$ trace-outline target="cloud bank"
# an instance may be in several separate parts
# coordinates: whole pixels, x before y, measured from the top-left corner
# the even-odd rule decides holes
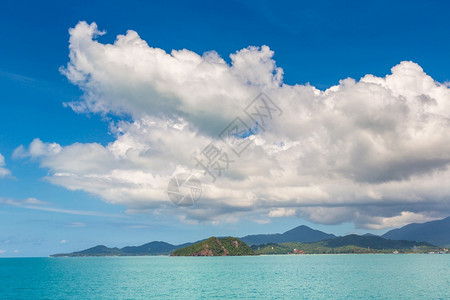
[[[78,113],[92,113],[123,118],[110,126],[116,140],[108,145],[77,143],[67,146],[35,140],[28,146],[17,149],[18,156],[29,155],[49,170],[48,181],[72,190],[82,190],[100,197],[108,203],[125,205],[130,212],[146,212],[175,214],[187,222],[234,222],[242,218],[260,220],[296,216],[318,223],[331,224],[354,222],[356,226],[377,229],[439,218],[450,214],[450,90],[448,85],[435,82],[416,62],[404,61],[393,67],[392,73],[380,78],[369,74],[358,80],[347,78],[323,92],[310,85],[288,85],[283,82],[283,70],[277,66],[269,47],[248,47],[230,55],[231,65],[213,51],[199,55],[186,49],[167,52],[150,46],[133,30],[118,36],[114,44],[102,44],[95,39],[104,33],[94,23],[81,22],[70,30],[70,61],[61,71],[71,82],[82,89],[83,97],[79,101],[66,104]],[[284,113],[271,121],[267,128],[240,138],[243,142],[250,138],[253,142],[240,157],[234,155],[217,135],[236,117],[251,123],[243,110],[260,92],[264,92]],[[197,204],[188,208],[175,208],[167,197],[166,190],[170,177],[181,172],[195,172],[203,184],[202,198]],[[229,169],[223,171],[214,183],[196,164],[193,153],[199,153],[210,143],[219,145],[230,157]]]

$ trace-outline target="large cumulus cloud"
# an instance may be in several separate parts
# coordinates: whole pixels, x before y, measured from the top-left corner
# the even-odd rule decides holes
[[[358,226],[376,229],[400,225],[414,221],[424,221],[450,214],[450,134],[450,88],[435,81],[416,63],[404,61],[392,68],[392,73],[383,77],[367,75],[359,80],[348,78],[323,92],[310,85],[288,85],[283,82],[283,71],[273,60],[274,53],[266,46],[245,48],[231,55],[231,64],[226,63],[215,51],[200,55],[185,49],[167,53],[161,49],[151,47],[133,31],[118,36],[114,44],[100,44],[95,37],[102,34],[95,23],[80,22],[70,33],[70,61],[61,73],[85,92],[81,100],[67,104],[79,113],[93,113],[125,117],[111,126],[117,140],[107,145],[78,143],[63,147],[36,139],[26,148],[18,149],[39,160],[42,166],[50,170],[47,180],[70,189],[86,191],[99,196],[107,202],[125,205],[131,211],[167,212],[177,214],[186,221],[235,221],[246,216],[259,220],[296,215],[318,223],[333,224],[352,221]],[[284,114],[272,120],[266,130],[250,136],[255,141],[240,157],[232,156],[229,168],[213,183],[205,178],[194,162],[193,153],[200,151],[211,142],[222,145],[218,134],[236,117],[246,118],[243,109],[261,92],[265,92],[281,109]],[[171,175],[184,171],[195,172],[204,184],[202,199],[194,206],[184,209],[173,209],[165,191]]]

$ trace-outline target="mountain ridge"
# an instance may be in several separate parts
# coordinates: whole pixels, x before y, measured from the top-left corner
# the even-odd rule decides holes
[[[368,234],[360,236],[367,238],[382,238],[386,240],[398,240],[420,242],[425,242],[429,244],[444,247],[450,246],[450,216],[441,220],[437,220],[423,223],[413,223],[400,228],[394,229],[389,231],[383,235],[379,236]],[[154,241],[137,246],[128,246],[121,248],[114,247],[110,248],[103,245],[99,245],[80,251],[69,253],[62,253],[50,255],[52,257],[60,257],[69,256],[73,257],[88,256],[123,256],[156,255],[170,255],[175,250],[189,246],[207,240],[205,239],[199,241],[175,245],[162,241]],[[338,241],[342,238],[347,238],[355,235],[349,235],[344,237],[340,237],[317,230],[311,228],[305,225],[301,225],[282,233],[248,235],[238,239],[252,247],[256,245],[259,246],[270,244],[297,243],[314,243],[327,240],[333,240]],[[218,239],[225,238],[220,236]]]
[[[182,248],[193,244],[195,243],[186,243],[178,245],[173,245],[169,243],[161,241],[154,241],[138,246],[126,246],[122,248],[118,248],[116,247],[110,248],[106,246],[102,245],[95,246],[84,250],[70,253],[64,253],[54,254],[50,257],[64,257],[68,256],[73,257],[96,256],[129,256],[152,255],[168,255],[177,249]]]
[[[399,239],[408,240],[427,242],[439,246],[450,246],[450,216],[440,220],[436,220],[423,223],[412,223],[404,226],[400,228],[393,229],[380,236],[385,238],[397,240]]]
[[[419,242],[400,240],[390,240],[375,236],[362,236],[354,234],[350,234],[342,237],[337,237],[332,239],[309,243],[303,243],[295,242],[275,244],[268,244],[257,246],[252,246],[256,253],[261,254],[340,254],[357,253],[361,254],[376,253],[427,253],[431,252],[438,253],[447,253],[447,250],[434,246],[424,242]]]

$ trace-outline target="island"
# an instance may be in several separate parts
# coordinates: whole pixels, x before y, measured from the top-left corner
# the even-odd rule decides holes
[[[450,246],[450,216],[444,219],[432,221],[420,224],[410,224],[398,229],[394,229],[381,236],[377,236],[372,234],[337,236],[330,234],[301,225],[282,233],[248,235],[240,238],[232,237],[212,237],[193,242],[175,245],[162,241],[152,241],[139,246],[128,246],[121,248],[99,245],[84,250],[68,253],[62,253],[50,255],[52,257],[76,257],[99,256],[148,256],[161,255],[184,256],[226,256],[249,255],[298,254],[353,254],[392,253],[396,254],[407,253],[413,253],[448,254]]]
[[[223,237],[225,238],[210,237],[210,238],[182,248],[174,250],[171,256],[240,256],[257,255],[247,244],[243,242],[239,239],[234,237]]]

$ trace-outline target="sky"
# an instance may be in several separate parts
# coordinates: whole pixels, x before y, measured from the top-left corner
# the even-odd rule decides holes
[[[147,1],[19,1],[0,3],[0,89],[0,256],[47,256],[53,253],[70,252],[101,244],[120,247],[161,240],[177,244],[212,236],[284,232],[300,224],[338,235],[372,232],[378,234],[412,222],[424,222],[450,216],[450,135],[450,73],[449,4],[445,1],[198,1],[151,2]],[[200,181],[201,195],[192,206],[174,205],[167,193],[169,182],[179,174],[185,174]]]

